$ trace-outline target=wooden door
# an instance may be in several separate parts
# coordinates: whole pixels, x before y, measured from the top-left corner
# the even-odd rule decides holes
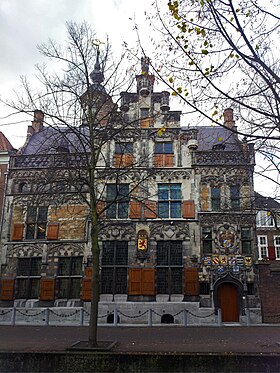
[[[222,318],[222,322],[239,322],[239,297],[238,290],[237,286],[231,283],[224,283],[219,286],[218,291],[218,305],[221,310]]]

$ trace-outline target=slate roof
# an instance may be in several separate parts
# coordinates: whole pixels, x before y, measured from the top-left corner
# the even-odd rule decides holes
[[[274,199],[270,197],[266,197],[256,192],[255,193],[255,205],[257,209],[270,210],[279,210],[280,212],[280,203],[279,203]]]
[[[202,126],[200,127],[195,127],[198,131],[197,137],[198,143],[198,151],[208,151],[213,149],[213,146],[224,146],[225,151],[241,151],[240,145],[240,141],[235,133],[226,128],[219,126]]]

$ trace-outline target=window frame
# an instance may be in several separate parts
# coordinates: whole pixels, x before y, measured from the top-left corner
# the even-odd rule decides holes
[[[25,239],[28,240],[44,240],[46,239],[48,216],[48,207],[46,206],[30,206],[27,210],[26,217],[25,228]],[[42,231],[42,233],[40,233],[40,228]],[[31,212],[33,209],[33,213]],[[43,215],[42,211],[44,211]]]
[[[276,258],[276,260],[280,260],[280,239],[280,235],[274,235],[273,238],[275,250]],[[276,241],[278,241],[279,239],[279,242]]]
[[[125,142],[117,141],[115,143],[115,154],[118,155],[130,154],[132,155],[134,154],[133,145],[134,145],[133,142],[129,141],[123,141]]]
[[[82,283],[82,277],[83,273],[82,272],[83,258],[82,254],[77,256],[73,256],[69,257],[63,256],[58,257],[57,268],[57,299],[80,299],[80,295]],[[69,271],[65,273],[61,272],[62,266],[62,260],[70,262],[68,266]],[[80,263],[79,265],[80,269],[79,273],[75,273],[74,266],[78,260]],[[79,282],[78,286],[73,284],[76,282],[77,283]],[[63,282],[67,285],[62,286]]]
[[[172,141],[159,141],[154,143],[154,154],[174,154],[173,143]],[[168,148],[170,145],[171,149],[168,149]]]
[[[211,187],[211,207],[212,211],[220,211],[221,209],[221,188],[219,187]],[[218,192],[217,194],[216,196],[216,192]]]
[[[240,210],[240,186],[238,185],[232,185],[234,186],[230,186],[230,196],[231,206],[232,210]]]
[[[257,212],[256,217],[256,226],[259,227],[268,227],[272,228],[275,227],[275,222],[273,217],[271,213],[270,214],[268,217],[267,215],[269,211],[265,210],[261,210]]]
[[[40,283],[42,267],[42,257],[23,257],[21,258],[17,258],[17,274],[16,278],[17,284],[16,299],[39,299]],[[26,268],[20,268],[23,262],[24,261],[27,263],[23,266]],[[38,263],[34,266],[31,262],[35,262]],[[24,269],[27,269],[27,272],[24,272]],[[35,272],[34,270],[35,267]]]
[[[181,187],[183,186],[179,183],[163,183],[158,185],[158,217],[168,219],[182,219],[182,192]],[[177,198],[176,194],[179,191],[180,196]]]
[[[252,253],[252,232],[251,227],[247,226],[243,226],[245,227],[241,227],[240,237],[241,239],[241,244],[242,254],[249,255],[253,254]],[[247,236],[243,233],[247,230],[249,233],[249,235]],[[245,246],[249,245],[249,250],[245,249]]]
[[[261,260],[268,258],[268,239],[267,235],[257,235],[258,251],[258,259]],[[261,239],[263,238],[265,239],[265,243],[261,243]],[[266,255],[263,255],[264,254]]]
[[[202,226],[201,229],[201,235],[202,247],[202,251],[203,255],[212,254],[213,250],[213,234],[212,227],[208,226]],[[205,235],[208,234],[209,234],[210,232],[210,236],[209,238]],[[206,231],[207,229],[207,233]],[[209,248],[211,247],[211,249]],[[209,250],[210,249],[210,252]]]

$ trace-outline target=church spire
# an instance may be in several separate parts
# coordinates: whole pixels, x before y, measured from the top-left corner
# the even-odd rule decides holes
[[[96,46],[96,61],[94,66],[94,70],[91,72],[90,76],[93,83],[97,85],[103,82],[104,81],[104,77],[103,73],[101,69],[99,57],[100,57],[100,52],[99,43],[94,43],[92,44]]]

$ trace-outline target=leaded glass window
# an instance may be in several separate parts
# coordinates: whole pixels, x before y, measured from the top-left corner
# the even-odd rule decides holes
[[[127,184],[108,184],[107,187],[107,207],[106,214],[107,218],[127,218],[128,216],[129,200],[129,185]]]
[[[158,184],[158,216],[161,218],[181,218],[181,184]]]
[[[27,213],[26,226],[26,239],[45,239],[46,237],[46,227],[47,223],[48,207],[35,207],[31,206],[33,207],[28,207]]]

